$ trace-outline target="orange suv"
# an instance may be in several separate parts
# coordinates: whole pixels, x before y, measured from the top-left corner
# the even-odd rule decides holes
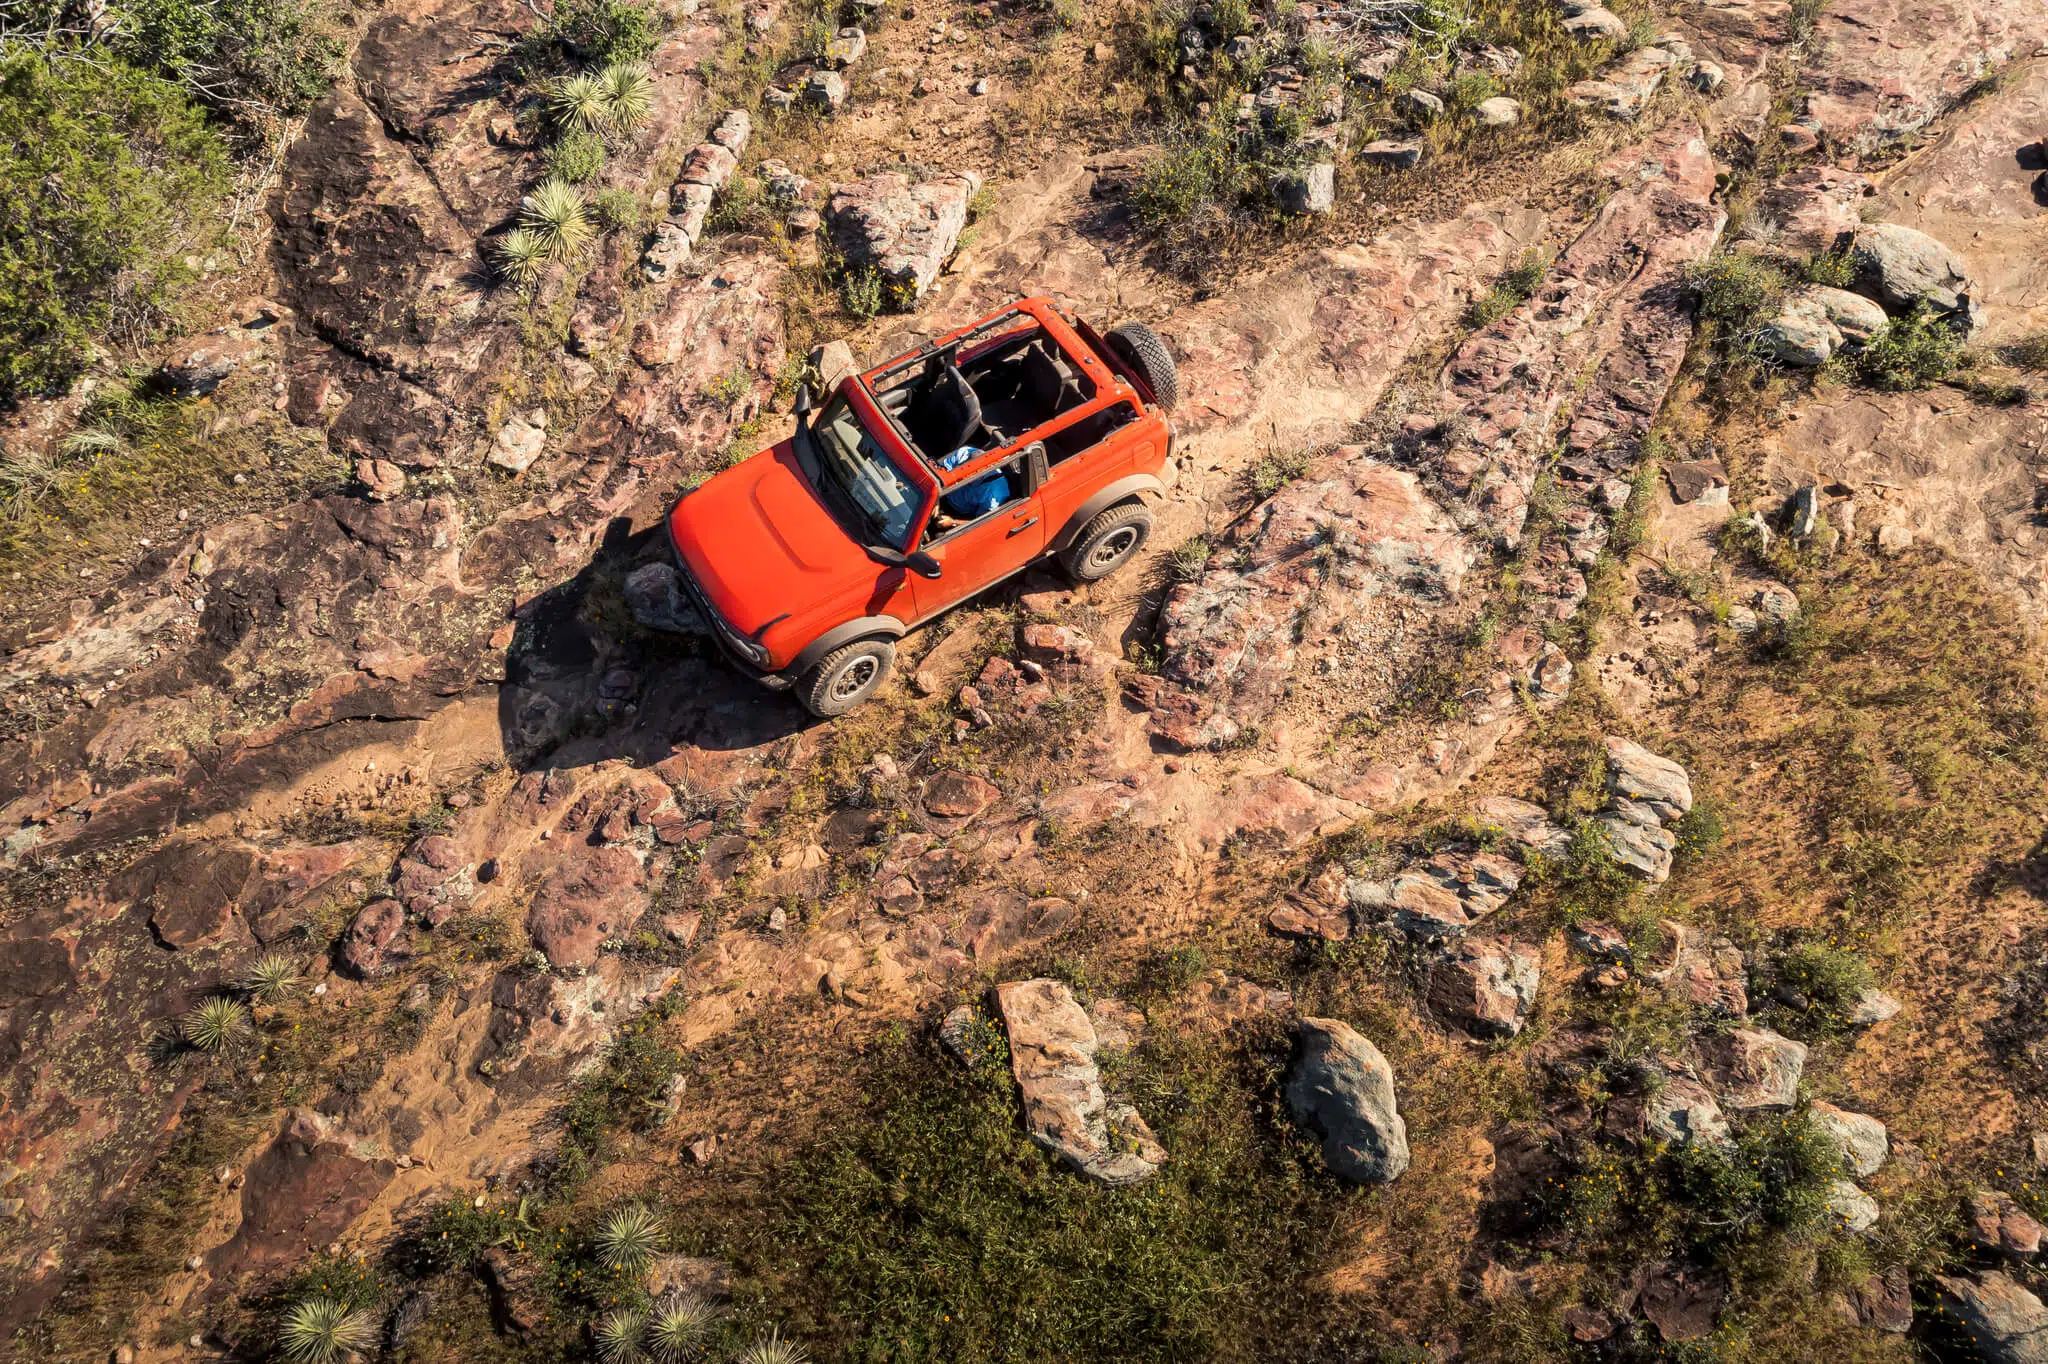
[[[1177,400],[1178,376],[1172,355],[1151,328],[1129,322],[1102,336],[1043,297],[1026,299],[876,368],[844,378],[819,406],[799,392],[795,435],[684,492],[668,516],[668,533],[681,579],[726,652],[745,670],[771,686],[786,687],[816,716],[839,716],[874,694],[893,664],[897,638],[1050,554],[1078,581],[1100,580],[1136,555],[1153,523],[1143,498],[1160,496],[1175,434],[1165,415]]]

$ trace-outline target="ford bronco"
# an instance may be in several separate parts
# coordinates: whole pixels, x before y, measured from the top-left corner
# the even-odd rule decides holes
[[[1044,297],[1026,299],[871,370],[847,376],[818,404],[800,390],[794,435],[684,492],[668,516],[668,533],[681,579],[725,651],[742,669],[771,686],[786,687],[816,716],[842,715],[872,695],[887,675],[902,635],[1051,555],[1081,583],[1103,578],[1131,559],[1148,537],[1153,519],[1143,499],[1162,495],[1175,432],[1165,416],[1178,397],[1178,375],[1172,355],[1151,328],[1128,322],[1103,336]]]

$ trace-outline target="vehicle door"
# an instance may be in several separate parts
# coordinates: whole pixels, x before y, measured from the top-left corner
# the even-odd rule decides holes
[[[920,547],[941,565],[937,578],[915,578],[911,584],[921,618],[928,618],[1024,568],[1044,550],[1048,533],[1040,491],[1044,467],[1042,447],[1032,446],[991,467],[1002,470],[1009,482],[1010,498],[992,510],[963,524],[945,525],[936,513],[925,531]]]

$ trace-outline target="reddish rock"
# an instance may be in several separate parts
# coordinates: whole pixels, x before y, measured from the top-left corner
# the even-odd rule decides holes
[[[970,172],[919,181],[893,170],[835,187],[826,209],[833,245],[853,268],[872,268],[909,303],[918,299],[935,283],[967,223],[968,203],[980,188],[980,176]]]
[[[1520,1033],[1540,983],[1540,953],[1533,945],[1492,938],[1464,938],[1432,969],[1428,993],[1429,1003],[1463,1029],[1480,1036],[1507,1037]]]
[[[1664,1341],[1674,1343],[1698,1339],[1711,1334],[1727,1289],[1726,1280],[1716,1271],[1693,1266],[1663,1263],[1646,1268],[1640,1279],[1639,1311],[1655,1326]]]
[[[966,913],[958,939],[976,961],[989,961],[1027,943],[1045,941],[1074,922],[1079,908],[1063,898],[1029,899],[1023,892],[1008,888],[1001,888],[979,895]]]
[[[645,909],[644,871],[638,858],[628,848],[573,843],[553,855],[527,914],[526,928],[534,944],[555,967],[586,968],[595,963],[602,942],[624,933]]]
[[[355,1222],[389,1183],[397,1168],[388,1159],[361,1160],[331,1133],[331,1123],[306,1109],[294,1113],[279,1136],[247,1167],[240,1197],[240,1223],[233,1237],[208,1255],[209,1267],[219,1277],[295,1264],[328,1245]]]
[[[1000,799],[1001,791],[981,776],[949,770],[933,778],[927,785],[923,799],[924,808],[931,814],[944,819],[968,820],[983,812]]]
[[[398,960],[409,955],[409,944],[401,939],[405,926],[405,912],[399,901],[386,898],[370,902],[359,911],[342,937],[338,955],[341,966],[357,977],[366,979],[382,973]]]
[[[1975,1245],[1984,1250],[2016,1257],[2032,1256],[2040,1250],[2044,1232],[2042,1225],[2006,1193],[1993,1190],[1980,1190],[1970,1195],[1967,1201],[1968,1237]]]
[[[1895,1265],[1864,1279],[1854,1287],[1843,1301],[1848,1319],[1851,1323],[1890,1334],[1904,1334],[1911,1329],[1914,1316],[1909,1273],[1905,1267]]]
[[[354,470],[356,479],[365,485],[367,496],[374,501],[389,501],[402,495],[406,485],[406,477],[402,468],[391,462],[379,459],[362,459],[357,461]]]

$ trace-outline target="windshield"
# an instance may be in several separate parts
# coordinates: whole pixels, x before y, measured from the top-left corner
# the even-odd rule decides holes
[[[829,404],[813,428],[823,477],[844,494],[858,512],[877,543],[898,549],[906,543],[923,495],[903,475],[862,426],[843,396]]]

